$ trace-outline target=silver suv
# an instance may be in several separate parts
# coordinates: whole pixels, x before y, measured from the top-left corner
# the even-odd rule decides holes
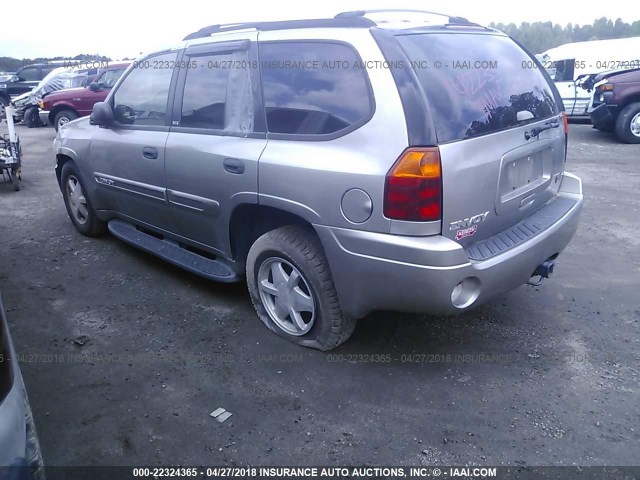
[[[327,351],[349,338],[358,319],[375,310],[456,314],[523,284],[550,276],[557,257],[576,232],[583,197],[580,178],[565,172],[567,125],[560,96],[537,59],[505,34],[458,17],[415,11],[361,11],[344,13],[330,19],[209,26],[187,36],[180,45],[147,56],[131,65],[104,102],[96,104],[90,119],[75,120],[59,130],[55,143],[56,173],[70,218],[82,235],[98,235],[107,229],[115,236],[203,277],[223,282],[246,280],[260,320],[274,333],[305,346]]]

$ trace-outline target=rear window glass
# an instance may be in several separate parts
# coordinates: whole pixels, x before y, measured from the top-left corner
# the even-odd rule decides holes
[[[342,44],[318,42],[279,42],[261,44],[260,51],[264,98],[268,128],[270,133],[305,135],[324,135],[339,132],[367,120],[372,112],[369,89],[364,68],[354,68],[360,60],[353,48]]]
[[[527,54],[508,37],[480,34],[449,33],[445,34],[423,34],[397,36],[406,53],[429,101],[439,142],[448,142],[490,133],[547,118],[558,113],[550,86]]]

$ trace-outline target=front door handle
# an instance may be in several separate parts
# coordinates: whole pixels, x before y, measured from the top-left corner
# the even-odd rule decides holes
[[[243,174],[245,170],[245,166],[243,161],[241,160],[230,158],[226,158],[223,163],[224,169],[228,172],[234,174]]]
[[[143,156],[148,159],[157,159],[158,157],[158,149],[157,149],[153,147],[144,147],[142,150]]]

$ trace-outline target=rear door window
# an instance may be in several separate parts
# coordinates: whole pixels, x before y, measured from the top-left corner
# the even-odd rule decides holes
[[[276,134],[324,136],[350,131],[365,123],[373,113],[373,102],[365,69],[357,67],[362,62],[352,47],[344,44],[313,41],[282,42],[264,43],[260,45],[260,62],[268,131]]]
[[[419,34],[399,35],[398,39],[407,55],[429,102],[439,142],[448,142],[483,135],[547,118],[559,113],[550,85],[525,51],[507,37],[499,35],[464,33],[427,33]]]

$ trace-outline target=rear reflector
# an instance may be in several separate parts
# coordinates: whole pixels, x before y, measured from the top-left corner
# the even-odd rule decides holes
[[[424,222],[441,220],[442,212],[442,197],[441,164],[439,150],[436,146],[425,148],[410,148],[404,151],[387,175],[385,189],[384,214],[387,218],[399,220]]]

